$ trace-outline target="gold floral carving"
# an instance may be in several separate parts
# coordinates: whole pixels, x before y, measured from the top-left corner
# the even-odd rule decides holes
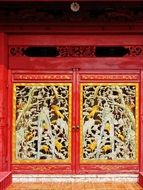
[[[139,75],[100,75],[102,74],[89,75],[83,74],[85,75],[81,75],[81,80],[139,80]]]
[[[115,163],[138,163],[138,122],[139,124],[138,115],[139,105],[138,107],[139,88],[138,83],[81,83],[80,90],[80,163],[109,163],[107,164]],[[131,141],[126,134],[129,134],[132,139]],[[131,149],[127,148],[130,146],[133,148]],[[127,143],[129,146],[126,146]]]
[[[96,170],[101,170],[108,171],[115,170],[113,171],[118,170],[128,170],[129,167],[125,167],[125,165],[109,165],[105,164],[107,165],[97,165],[93,168]],[[132,165],[132,170],[135,170],[135,172],[138,168],[138,166],[134,166],[134,168]],[[81,169],[85,169],[85,167],[83,166],[81,166]]]
[[[72,87],[70,83],[17,83],[13,85],[13,163],[21,164],[22,163],[54,163],[71,163],[71,128],[72,98]],[[61,157],[54,156],[54,158],[48,156],[43,159],[39,156],[35,158],[31,157],[31,155],[37,155],[37,151],[34,147],[38,145],[33,146],[34,140],[38,139],[38,142],[40,142],[40,147],[38,152],[38,156],[42,150],[42,155],[51,155],[52,148],[50,151],[50,146],[54,147],[50,138],[49,145],[47,140],[45,144],[42,142],[45,137],[51,137],[51,133],[56,135],[53,141],[55,148],[53,152],[56,155],[60,155]],[[36,99],[39,97],[41,101],[46,99],[40,94],[34,95],[34,93],[41,93],[45,89],[46,95],[49,101],[50,102],[46,101],[42,109],[37,108],[36,110],[39,110],[36,125],[34,120],[36,112],[33,112],[32,106],[39,105],[38,102],[39,99]],[[66,110],[61,113],[59,108],[55,100],[62,102],[64,98],[66,107],[60,108]],[[39,124],[44,117],[44,113],[46,113],[49,120],[45,120],[40,126]],[[25,120],[25,113],[32,115]],[[35,126],[37,133],[31,132],[33,127],[35,130]],[[58,93],[59,89],[63,92],[60,93],[60,101]],[[18,96],[21,92],[25,92],[25,95]],[[60,144],[61,140],[68,143]],[[58,131],[57,132],[52,133],[52,131]],[[29,122],[33,122],[30,125]],[[23,147],[19,149],[19,146]],[[62,95],[64,91],[64,96]],[[21,133],[22,129],[24,131]],[[38,137],[40,133],[40,138]],[[21,98],[23,99],[21,102]],[[38,127],[40,130],[38,131]],[[22,150],[26,150],[25,152]],[[28,97],[28,99],[25,98]],[[25,102],[25,104],[22,103]],[[30,107],[27,106],[30,105]],[[41,136],[44,135],[44,137]]]
[[[47,74],[49,75],[45,74],[40,75],[36,74],[38,75],[32,74],[15,74],[13,78],[15,79],[13,80],[69,80],[73,77],[72,76],[66,75],[62,75],[61,73],[61,75]]]
[[[50,165],[48,166],[44,165],[40,166],[42,165],[38,166],[37,165],[35,166],[36,165],[32,166],[28,165],[24,166],[26,165],[22,166],[17,165],[19,166],[15,165],[13,165],[13,169],[16,170],[22,170],[26,168],[27,170],[38,171],[42,172],[54,170],[56,169],[57,171],[57,166],[55,165]],[[66,166],[67,167],[63,169],[65,170],[63,171],[68,170],[71,168]]]

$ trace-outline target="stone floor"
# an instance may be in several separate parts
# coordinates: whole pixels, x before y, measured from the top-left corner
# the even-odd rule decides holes
[[[143,188],[138,185],[140,184],[134,183],[66,183],[63,182],[59,183],[14,183],[6,189],[9,190],[143,190]]]

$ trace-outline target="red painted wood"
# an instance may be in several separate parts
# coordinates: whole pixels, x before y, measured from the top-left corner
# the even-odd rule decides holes
[[[125,82],[136,82],[140,83],[140,71],[130,71],[132,70],[124,71],[119,70],[115,72],[116,71],[110,70],[111,71],[106,70],[98,71],[91,70],[93,71],[85,70],[87,71],[80,70],[79,73],[79,84],[82,82],[87,83],[91,82],[92,83],[100,83],[104,82],[109,83],[120,82],[118,83]],[[82,174],[86,173],[87,174],[102,173],[100,174],[111,173],[138,173],[139,171],[139,164],[130,164],[130,162],[129,162],[125,164],[118,162],[120,163],[108,164],[101,163],[99,164],[81,164],[78,161],[79,165],[77,168],[77,173]],[[82,75],[83,77],[86,76],[95,77],[98,79],[82,79]],[[117,79],[112,78],[113,75],[116,75]],[[103,80],[102,81],[100,77],[98,78],[97,76],[102,76],[103,78]],[[122,76],[127,76],[123,79],[122,80]],[[129,80],[128,76],[131,77]],[[135,78],[132,76],[136,76]],[[78,121],[79,123],[81,122],[79,121]],[[121,77],[121,81],[120,79]],[[140,139],[139,140],[140,142]],[[78,151],[79,153],[79,150]]]
[[[9,85],[11,86],[10,90],[12,91],[12,85],[14,82],[23,83],[21,82],[28,83],[30,82],[35,83],[39,82],[42,83],[46,83],[50,82],[55,83],[53,82],[62,83],[71,83],[75,80],[73,78],[72,71],[67,72],[63,71],[57,71],[59,72],[52,71],[50,72],[46,71],[42,72],[38,71],[24,71],[20,70],[22,71],[13,71],[11,77],[9,77]],[[75,168],[75,161],[73,156],[70,163],[69,164],[59,163],[43,163],[42,161],[37,164],[33,163],[16,164],[12,163],[11,170],[15,173],[23,173],[32,174],[30,173],[52,174],[58,173],[63,174],[71,174]],[[72,133],[71,140],[73,142],[75,142],[75,137],[74,130],[71,129]],[[72,143],[72,151],[71,155],[74,155],[75,150],[74,146],[76,145],[73,143]],[[9,101],[13,100],[12,99],[12,93],[9,93]],[[46,76],[44,75],[51,77],[48,79],[43,79],[42,77]],[[12,120],[12,114],[9,115],[11,122]],[[64,77],[63,79],[59,79],[59,77],[63,77],[66,76],[64,80]],[[74,118],[74,114],[72,114],[72,121],[74,121],[73,116]],[[10,110],[12,110],[12,104],[9,109]],[[72,96],[74,96],[74,92],[73,90]],[[70,79],[66,79],[67,75],[69,78]],[[55,78],[53,81],[53,76],[55,76]],[[20,78],[22,77],[26,78],[24,79]],[[12,159],[12,153],[11,155],[11,161]],[[11,129],[12,127],[12,122],[11,124]],[[12,133],[12,128],[11,130],[11,135]],[[30,80],[29,78],[30,76]],[[56,79],[57,77],[57,81]]]
[[[12,98],[12,92],[13,94],[12,88],[12,84],[11,86],[12,82],[12,79],[11,70],[8,70],[8,88],[9,86],[8,91],[8,106],[9,104],[8,109],[8,126],[9,130],[8,137],[8,154],[7,158],[8,164],[8,170],[11,171],[12,171],[12,164],[11,166],[12,160],[12,134],[11,136],[12,132],[12,105],[13,107]]]
[[[130,164],[112,164],[108,165],[100,164],[101,165],[95,164],[88,164],[90,165],[83,164],[81,165],[79,159],[80,161],[80,154],[79,156],[80,148],[80,140],[79,135],[80,129],[76,129],[80,122],[79,119],[80,114],[79,109],[80,111],[79,104],[80,101],[79,98],[80,91],[79,86],[80,82],[101,82],[101,79],[96,80],[83,80],[82,81],[81,76],[85,76],[89,75],[94,76],[101,75],[106,76],[110,76],[115,75],[114,71],[92,71],[88,70],[84,71],[76,69],[72,70],[65,73],[65,71],[60,71],[60,70],[56,72],[54,71],[34,71],[26,70],[28,71],[16,70],[12,72],[10,87],[11,86],[13,82],[56,82],[56,80],[44,80],[40,77],[46,75],[46,76],[51,75],[49,76],[55,75],[59,76],[62,75],[62,76],[66,75],[70,76],[71,80],[64,80],[64,82],[72,82],[73,86],[73,90],[72,97],[73,95],[72,123],[72,163],[68,165],[60,164],[43,164],[39,162],[39,164],[13,164],[12,166],[12,170],[16,173],[51,173],[49,174],[60,173],[62,174],[79,173],[83,174],[86,173],[92,174],[97,173],[138,173],[139,171],[139,167],[138,165]],[[128,82],[126,81],[133,82],[139,82],[140,76],[140,72],[138,71],[133,71],[129,70],[127,71],[116,71],[116,76],[119,75],[119,78],[124,75],[125,76],[136,76],[136,81],[133,77],[133,79],[122,80],[122,82]],[[104,79],[104,82],[114,82],[116,81],[113,79]],[[63,83],[63,80],[59,80],[57,81]],[[121,82],[119,79],[115,82]],[[37,77],[37,79],[40,75],[39,79],[38,80],[34,77]],[[19,78],[23,77],[26,79],[21,79]],[[10,110],[13,108],[11,107],[8,109]],[[11,114],[11,119],[9,120],[12,120],[12,116]],[[31,79],[28,78],[30,77]]]
[[[1,54],[0,59],[0,171],[8,170],[7,169],[8,164],[7,161],[7,136],[8,132],[7,115],[7,105],[8,107],[7,100],[7,79],[8,75],[7,72],[8,68],[7,55],[7,38],[5,34],[1,33],[0,34],[0,56]]]
[[[49,58],[23,57],[17,56],[15,57],[10,55],[9,60],[9,65],[10,69],[28,69],[33,70],[33,68],[36,70],[46,70],[44,69],[50,70],[54,68],[54,70],[70,70],[73,68],[78,68],[86,70],[107,70],[114,69],[119,71],[122,70],[128,70],[132,69],[139,70],[143,68],[143,60],[139,57],[135,57],[129,58],[131,57],[113,58],[106,58],[102,59],[102,58],[85,57],[75,58],[71,57]],[[139,45],[143,44],[143,37],[140,35],[112,35],[112,42],[109,35],[72,35],[35,35],[31,37],[30,35],[11,35],[9,38],[9,46],[36,46],[40,45],[44,46],[49,45],[56,45],[54,46],[63,45],[73,46],[80,45],[78,46],[87,45],[94,45],[92,46],[104,45],[104,46],[108,45],[112,46],[113,45],[117,46],[118,45]]]
[[[75,98],[74,97],[75,105],[75,109],[74,107],[75,111],[75,154],[74,152],[73,156],[76,155],[75,158],[75,166],[74,170],[76,174],[79,167],[80,151],[80,144],[79,131],[78,127],[79,129],[79,113],[80,115],[79,109],[80,111],[79,106],[80,106],[79,101],[80,103],[79,98],[79,76],[78,72],[79,74],[79,69],[77,68],[73,70],[75,76],[75,80],[73,86],[74,84],[75,92],[74,96]]]
[[[73,89],[72,98],[72,102],[73,100],[72,105],[73,106],[72,109],[73,120],[72,123],[72,136],[73,142],[76,142],[76,120],[77,116],[76,113],[77,115],[76,102],[77,97],[76,90],[76,85],[73,84],[75,84],[76,84],[77,80],[76,69],[73,69],[73,81],[72,85],[73,85],[72,89]],[[73,162],[72,171],[75,172],[76,172],[76,157],[74,157],[72,156]],[[76,150],[77,148],[76,143],[72,143],[72,147],[73,147],[72,151],[72,155],[77,154],[75,153],[77,152]]]
[[[140,57],[112,58],[45,58],[38,58],[16,57],[9,57],[9,66],[12,71],[11,86],[12,82],[44,82],[48,80],[36,79],[32,78],[26,79],[20,79],[13,77],[17,75],[26,76],[31,76],[35,74],[49,75],[51,74],[62,75],[67,74],[72,76],[70,80],[65,80],[65,82],[72,82],[73,86],[73,102],[72,119],[73,117],[72,126],[72,161],[71,165],[50,165],[44,164],[32,165],[26,164],[16,165],[12,164],[12,169],[16,173],[83,173],[138,173],[139,169],[139,165],[127,164],[122,164],[98,165],[91,164],[89,165],[80,165],[79,159],[80,157],[79,152],[80,142],[79,135],[80,129],[75,129],[79,124],[79,92],[80,94],[79,86],[80,82],[101,82],[101,80],[85,80],[81,79],[81,75],[86,75],[88,74],[93,75],[102,74],[108,76],[115,74],[116,75],[137,75],[136,79],[129,80],[131,82],[140,82],[140,69],[142,69],[143,62]],[[92,45],[135,45],[142,44],[143,40],[142,35],[135,35],[120,35],[122,36],[113,35],[111,40],[110,35],[103,36],[101,35],[96,36],[96,35],[89,36],[85,35],[80,36],[78,35],[72,35],[68,36],[62,35],[37,35],[33,36],[29,35],[18,35],[20,36],[13,35],[9,35],[9,45],[13,46],[16,45],[20,46],[25,45]],[[103,79],[102,82],[128,82],[128,78],[119,80],[119,78],[116,80],[110,79]],[[56,82],[56,80],[49,80],[51,82]],[[64,82],[59,80],[58,82]],[[13,108],[11,106],[10,110]]]
[[[6,190],[6,189],[12,182],[12,173],[10,172],[0,172],[0,190]]]
[[[103,28],[102,24],[100,27],[99,25],[95,26],[88,26],[87,28],[83,27],[86,25],[82,25],[78,27],[76,26],[68,27],[68,28],[61,25],[59,26],[61,27],[55,26],[50,26],[50,28],[47,24],[47,27],[45,24],[43,25],[40,24],[38,27],[33,25],[23,26],[23,24],[22,24],[19,26],[12,24],[9,23],[9,25],[0,25],[0,31],[3,31],[7,33],[23,34],[37,34],[41,33],[46,35],[49,34],[55,34],[59,35],[59,34],[63,35],[68,34],[76,34],[82,35],[80,34],[93,35],[101,35],[101,34],[105,35],[109,34],[110,35],[115,35],[115,33],[120,35],[122,33],[128,35],[130,29],[130,34],[142,34],[143,29],[143,25],[136,25],[138,26],[132,25],[128,26],[124,25],[114,27],[109,25],[105,25]]]
[[[129,70],[136,69],[134,70],[140,69],[138,70],[143,69],[143,60],[139,58],[132,57],[132,59],[128,58],[105,58],[104,60],[100,58],[46,58],[23,58],[15,57],[17,58],[10,57],[9,62],[10,69],[19,69],[17,70],[24,69],[22,70],[28,69],[32,70],[33,68],[36,70],[45,70],[46,67],[49,71],[50,70],[53,68],[55,68],[55,70],[61,70],[65,69],[66,70],[70,70],[73,68],[78,68],[82,67],[82,69],[87,70],[108,70],[112,69],[117,70]]]
[[[72,94],[73,98],[72,121],[72,162],[70,165],[56,164],[43,164],[42,163],[34,165],[28,164],[12,164],[12,170],[16,173],[83,173],[128,173],[139,173],[139,164],[112,164],[108,165],[100,164],[89,164],[91,165],[80,164],[80,157],[79,153],[80,141],[79,135],[80,129],[75,129],[79,124],[79,116],[80,112],[79,103],[80,102],[79,97],[80,92],[79,87],[80,82],[140,82],[140,71],[143,67],[143,59],[140,57],[107,58],[89,58],[91,57],[83,58],[64,58],[66,57],[58,58],[34,58],[10,56],[9,59],[9,67],[12,71],[12,75],[10,78],[10,87],[13,82],[44,82],[48,81],[53,82],[57,82],[57,79],[51,79],[51,80],[36,78],[32,77],[33,75],[52,75],[50,74],[62,75],[67,74],[72,77],[68,80],[63,80],[66,82],[72,82],[73,86],[73,90]],[[9,45],[14,46],[43,45],[41,46],[50,45],[94,45],[139,45],[143,44],[143,39],[142,35],[113,35],[111,40],[111,35],[89,35],[91,36],[83,35],[17,35],[9,35]],[[115,75],[119,75],[118,79],[105,78],[101,79],[91,79],[85,80],[80,77],[83,75],[92,75],[96,76],[99,75],[108,76]],[[25,78],[19,79],[16,77],[14,77],[19,75]],[[26,79],[24,76],[31,76],[31,77]],[[11,93],[9,102],[11,101],[12,95]],[[124,79],[121,77],[122,75],[126,76]],[[58,82],[64,82],[62,80],[58,80]],[[10,117],[12,121],[12,114]],[[9,112],[12,108],[11,106]]]
[[[141,104],[140,109],[140,130],[139,128],[140,132],[139,130],[140,138],[140,149],[139,153],[140,151],[140,157],[139,155],[140,160],[140,164],[139,168],[140,172],[139,177],[139,183],[142,187],[143,185],[143,106],[142,108],[143,100],[143,71],[141,71],[141,81],[140,92],[141,90],[140,97],[140,102],[141,102],[140,106]]]
[[[139,182],[138,182],[143,188],[143,172],[140,172],[139,175]]]
[[[118,74],[138,74],[139,79],[131,81],[140,83],[140,70],[141,72],[141,83],[140,104],[143,105],[143,61],[142,57],[108,58],[60,58],[38,58],[16,57],[9,57],[9,66],[7,63],[8,52],[6,35],[0,32],[0,171],[6,170],[11,168],[15,173],[80,173],[138,173],[140,170],[139,182],[143,187],[143,109],[140,105],[140,136],[139,134],[140,160],[139,165],[133,165],[129,164],[123,165],[117,164],[119,165],[80,165],[79,158],[79,149],[80,143],[79,134],[79,130],[72,128],[72,165],[60,165],[40,164],[30,165],[32,164],[11,165],[12,145],[11,147],[12,121],[12,82],[45,82],[48,80],[34,79],[23,80],[18,79],[14,79],[14,75],[18,74],[22,75],[41,74],[47,75],[52,74],[62,75],[65,74],[72,76],[70,80],[65,80],[64,82],[72,82],[73,86],[73,90],[72,94],[73,98],[72,126],[79,126],[79,83],[87,81],[80,78],[81,75],[92,74],[96,75],[99,74],[107,75]],[[19,26],[8,23],[8,25],[0,25],[0,31],[9,33],[9,46],[36,45],[40,45],[44,46],[49,45],[122,45],[143,45],[143,26],[141,25],[127,26],[127,22],[123,25],[109,26],[109,22],[103,26],[101,25],[84,27],[85,23],[83,23],[79,26],[74,26],[67,28],[67,26],[41,26],[39,22],[37,26],[33,25],[29,26],[23,26],[23,23]],[[62,2],[59,0],[15,0],[15,2],[51,2],[57,1]],[[131,2],[135,3],[142,2],[142,0],[120,0],[117,2]],[[90,0],[92,1],[105,3],[106,2],[112,2],[108,0]],[[14,2],[13,0],[0,0],[2,2]],[[7,89],[7,75],[9,78],[9,88]],[[98,79],[97,82],[107,82],[104,78],[103,80]],[[95,80],[91,79],[87,82],[95,82]],[[83,1],[87,2],[87,0],[77,0],[77,2]],[[47,81],[56,82],[53,79]],[[121,82],[119,79],[114,82]],[[108,82],[113,82],[110,78]],[[123,82],[127,82],[127,80],[121,80]],[[57,82],[63,82],[62,79]],[[9,68],[9,73],[6,72]],[[7,92],[8,90],[8,99],[7,98]],[[114,3],[116,0],[112,0]],[[8,123],[9,129],[7,126]]]

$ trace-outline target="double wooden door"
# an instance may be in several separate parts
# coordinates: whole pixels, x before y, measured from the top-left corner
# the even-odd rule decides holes
[[[13,78],[13,152],[12,159],[14,169],[19,165],[19,168],[31,168],[31,171],[49,173],[94,173],[97,171],[109,170],[119,169],[128,169],[130,164],[134,165],[138,163],[138,102],[139,90],[138,83],[131,74],[121,74],[117,75],[109,73],[104,74],[91,72],[81,72],[74,68],[72,72],[46,72],[34,74],[35,73],[27,73],[15,74]]]

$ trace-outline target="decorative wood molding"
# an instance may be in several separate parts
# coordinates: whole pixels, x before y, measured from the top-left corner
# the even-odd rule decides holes
[[[2,2],[0,8],[0,16],[1,18],[0,23],[8,23],[6,24],[12,23],[16,24],[21,25],[29,23],[36,24],[42,24],[42,23],[47,25],[52,24],[59,24],[63,23],[67,25],[72,25],[84,23],[89,24],[97,23],[101,25],[105,24],[110,24],[125,23],[123,24],[138,23],[143,22],[143,11],[142,4],[135,3],[134,5],[130,6],[124,2],[124,4],[117,4],[115,7],[115,4],[111,3],[110,2],[110,6],[106,4],[107,5],[96,3],[98,2],[81,2],[79,3],[81,8],[79,12],[76,14],[71,10],[70,9],[70,3],[68,2],[44,2],[39,5],[39,4],[40,3],[36,4],[34,2],[30,4],[26,4],[21,2],[14,3],[9,5],[7,1],[6,3]]]
[[[94,170],[103,171],[109,171],[107,172],[112,171],[117,171],[124,170],[125,171],[126,170],[130,172],[130,170],[132,170],[136,172],[137,172],[139,167],[136,165],[124,165],[126,164],[120,165],[109,165],[105,164],[107,165],[98,165],[94,166]],[[81,170],[87,170],[87,168],[86,167],[82,165],[81,168]]]
[[[143,56],[143,46],[139,45],[141,46],[127,46],[125,47],[129,50],[127,55],[125,56],[136,56],[134,57],[139,56]]]
[[[32,81],[39,80],[71,80],[72,78],[72,76],[63,74],[59,75],[61,74],[57,75],[59,74],[54,75],[56,74],[14,74],[13,76],[13,80],[34,80]]]
[[[89,57],[93,58],[98,57],[102,57],[102,56],[98,56],[97,50],[99,47],[102,48],[103,46],[95,46],[83,45],[81,46],[61,46],[55,47],[57,46],[51,46],[53,48],[55,48],[55,51],[58,53],[54,56],[51,57]],[[111,57],[136,57],[140,56],[139,57],[143,56],[143,45],[139,45],[137,46],[132,45],[130,46],[123,46],[122,49],[124,49],[126,52],[121,55],[118,56],[118,54],[114,56],[111,55]],[[27,46],[17,46],[11,47],[10,45],[9,50],[9,56],[16,57],[14,56],[19,57],[23,56],[27,57],[25,52],[27,48],[30,48]],[[107,48],[107,51],[111,51],[112,47],[112,46],[109,46],[109,50]],[[113,46],[113,49],[116,48],[121,47],[119,46]],[[109,52],[109,56],[108,54],[107,57],[109,57],[110,57],[110,53],[111,52]],[[42,49],[45,46],[41,46]],[[51,47],[50,46],[48,46],[46,47],[49,48]],[[103,57],[105,57],[107,56],[105,56],[103,55]],[[45,54],[44,57],[46,57]],[[49,49],[47,50],[50,51]],[[51,56],[46,56],[49,57]],[[40,57],[39,55],[38,57]],[[39,48],[40,50],[40,47]],[[42,55],[41,56],[42,58]]]
[[[12,47],[10,48],[9,49],[9,55],[12,56],[24,56],[24,50],[28,47]]]
[[[95,53],[96,47],[94,46],[60,46],[58,47],[57,48],[57,49],[59,53],[59,57],[95,57]]]
[[[119,75],[107,74],[109,75],[105,74],[104,75],[100,74],[96,74],[92,75],[94,74],[90,74],[86,75],[88,74],[84,74],[80,76],[80,79],[83,80],[129,80],[127,81],[132,80],[139,80],[139,75],[135,74],[131,74],[127,75],[126,74],[122,75],[117,74]]]
[[[26,170],[36,172],[44,172],[48,173],[48,172],[52,173],[51,172],[55,173],[55,170],[58,170],[58,166],[56,165],[13,165],[12,168],[14,171],[18,170],[23,171],[21,170]],[[68,172],[70,170],[70,166],[65,166],[67,167],[63,166],[61,166],[60,165],[59,170],[63,170],[65,171],[64,173],[66,173],[67,170]]]

